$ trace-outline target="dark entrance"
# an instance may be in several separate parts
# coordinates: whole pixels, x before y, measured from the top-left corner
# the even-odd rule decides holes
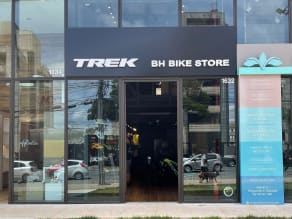
[[[127,132],[127,186],[126,201],[178,201],[178,179],[177,156],[177,82],[158,82],[126,82],[126,110]]]

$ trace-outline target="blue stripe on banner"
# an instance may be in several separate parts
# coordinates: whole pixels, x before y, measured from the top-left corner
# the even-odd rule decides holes
[[[282,142],[282,125],[281,108],[266,108],[240,108],[239,111],[240,128],[239,126],[240,136],[240,164],[241,186],[241,202],[245,204],[284,204],[283,177],[283,165]]]
[[[239,108],[239,121],[240,125],[239,129],[240,135],[240,142],[247,141],[282,141],[282,126],[281,108]]]
[[[282,141],[274,142],[267,141],[265,142],[240,142],[240,172],[241,176],[283,176],[283,162],[282,145]]]
[[[292,67],[290,66],[286,66],[288,67],[266,67],[263,69],[259,67],[240,67],[238,70],[238,75],[292,75]]]
[[[261,177],[249,176],[241,176],[241,203],[246,204],[283,204],[284,202],[284,192],[283,177],[267,177],[259,176]]]

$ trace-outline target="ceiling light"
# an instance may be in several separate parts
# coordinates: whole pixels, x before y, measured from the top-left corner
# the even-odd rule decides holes
[[[24,87],[32,87],[36,84],[32,83],[19,83],[19,86]]]
[[[43,77],[42,75],[38,75],[34,74],[33,76],[34,78]]]
[[[158,86],[155,90],[156,97],[157,96],[161,96],[162,94],[162,89],[159,87]]]

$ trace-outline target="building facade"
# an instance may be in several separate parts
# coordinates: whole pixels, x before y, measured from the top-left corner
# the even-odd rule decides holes
[[[9,189],[8,202],[13,203],[104,203],[142,201],[164,201],[206,203],[283,204],[292,200],[291,184],[292,180],[292,148],[291,97],[292,53],[291,0],[74,0],[67,1],[55,0],[0,0],[0,146],[0,189]]]

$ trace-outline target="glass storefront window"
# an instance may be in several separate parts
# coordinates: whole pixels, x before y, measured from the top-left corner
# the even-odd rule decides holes
[[[0,77],[10,77],[11,75],[11,1],[6,1],[0,0]]]
[[[15,121],[14,127],[15,131],[14,140],[13,175],[13,201],[64,201],[64,108],[64,81],[23,81],[21,82],[16,82],[15,89],[15,113],[14,117]]]
[[[69,0],[68,3],[68,24],[69,28],[95,27],[118,27],[118,0],[87,0],[83,1],[77,0]]]
[[[289,39],[288,16],[288,0],[243,0],[241,1],[237,1],[237,9],[238,41],[240,43],[287,43]]]
[[[54,0],[49,0],[45,1],[39,0],[18,0],[16,3],[16,19],[17,31],[16,29],[17,37],[17,77],[64,77],[64,1]]]
[[[119,201],[120,182],[119,175],[119,124],[118,85],[118,81],[114,80],[94,80],[74,81],[72,80],[68,82],[68,177],[68,200],[75,202],[93,201],[106,202]]]
[[[205,25],[212,25],[231,26],[234,24],[233,19],[233,0],[218,0],[182,0],[182,26]]]
[[[147,0],[149,1],[141,0],[122,0],[122,26],[125,27],[169,27],[178,26],[178,4],[177,0]]]
[[[282,78],[282,84],[281,82],[282,90],[282,127],[283,152],[284,182],[285,182],[284,186],[285,190],[284,192],[285,196],[285,201],[287,202],[291,202],[292,200],[292,186],[291,188],[292,182],[292,133],[291,114],[292,110],[291,105],[292,104],[291,100],[291,96],[292,82],[291,78]]]
[[[237,158],[235,108],[235,78],[223,78],[221,79],[195,80],[183,80],[183,101],[184,119],[183,142],[183,168],[184,172],[183,177],[184,200],[192,202],[237,202],[236,169]]]

